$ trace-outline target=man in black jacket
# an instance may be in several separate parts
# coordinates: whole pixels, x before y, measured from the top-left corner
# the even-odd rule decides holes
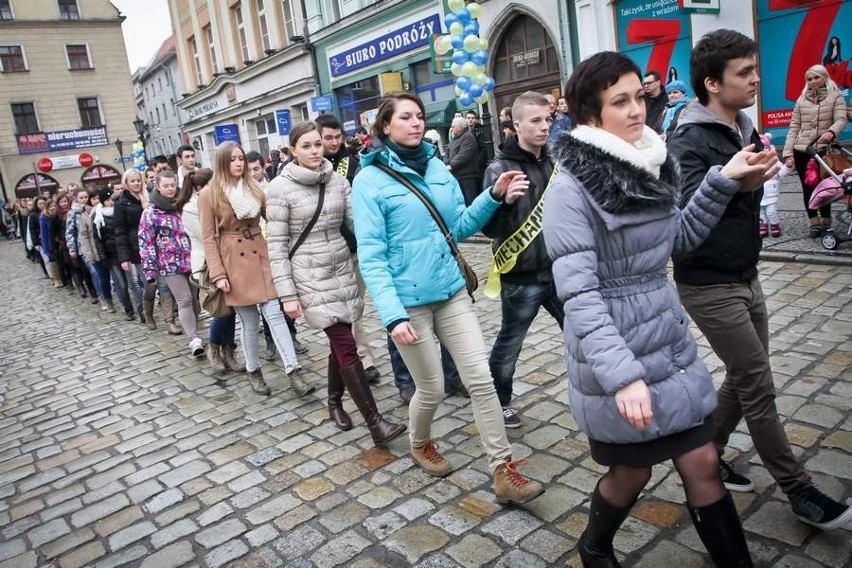
[[[655,70],[650,70],[643,79],[643,87],[645,91],[644,97],[646,102],[646,124],[660,134],[662,130],[663,117],[668,99],[664,91],[659,72]]]
[[[716,427],[715,441],[721,453],[740,420],[744,418],[759,456],[784,493],[788,496],[794,512],[802,522],[824,529],[843,527],[852,517],[852,510],[828,497],[815,488],[800,459],[793,454],[776,407],[776,395],[769,357],[768,311],[759,280],[757,266],[761,243],[759,232],[759,212],[762,189],[751,193],[738,193],[730,202],[723,216],[704,243],[688,256],[674,263],[674,277],[683,305],[726,367],[726,377],[718,392],[719,404],[712,417]],[[685,205],[711,166],[724,164],[743,147],[753,143],[758,151],[763,149],[754,125],[742,110],[754,104],[760,78],[757,73],[756,44],[750,39],[732,30],[717,30],[703,37],[692,51],[690,66],[692,84],[697,99],[687,105],[681,113],[677,129],[668,142],[668,149],[680,164],[683,177],[681,203]],[[731,491],[750,491],[754,484],[721,461],[721,477]],[[772,166],[765,176],[747,178],[743,183],[752,188],[763,183],[778,171],[777,157],[773,151],[764,155]]]
[[[480,171],[479,167],[480,151],[475,134],[471,131],[465,119],[457,117],[452,120],[451,129],[453,137],[447,148],[447,161],[448,169],[458,181],[463,193],[466,206],[470,205],[480,192]]]
[[[513,104],[512,115],[517,135],[506,139],[494,161],[486,169],[483,186],[490,189],[502,172],[514,170],[523,171],[529,184],[527,192],[512,205],[502,204],[483,229],[484,234],[493,239],[494,260],[490,271],[486,294],[494,294],[499,288],[502,307],[501,325],[489,358],[490,369],[503,411],[505,427],[518,428],[521,424],[516,410],[510,406],[515,368],[525,337],[533,320],[542,306],[550,313],[561,328],[564,317],[563,306],[557,297],[551,271],[551,261],[547,253],[541,229],[541,203],[554,171],[554,163],[546,151],[551,120],[550,108],[544,95],[529,91],[519,96]]]

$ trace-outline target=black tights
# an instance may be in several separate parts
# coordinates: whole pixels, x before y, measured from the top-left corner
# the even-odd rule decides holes
[[[719,458],[715,447],[711,441],[702,446],[673,459],[674,465],[683,482],[688,504],[694,508],[707,506],[717,502],[724,497],[725,491],[719,472]],[[651,468],[638,468],[626,466],[611,466],[609,471],[602,478],[599,485],[599,490],[604,499],[615,507],[624,508],[631,507],[651,477]]]

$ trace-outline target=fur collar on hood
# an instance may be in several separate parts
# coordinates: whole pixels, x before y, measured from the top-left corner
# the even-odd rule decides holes
[[[661,166],[659,179],[655,178],[650,172],[611,154],[591,144],[577,139],[569,132],[562,132],[552,145],[553,154],[562,169],[576,178],[602,210],[617,215],[636,213],[649,209],[668,210],[674,207],[679,194],[680,172],[676,162],[669,156]]]

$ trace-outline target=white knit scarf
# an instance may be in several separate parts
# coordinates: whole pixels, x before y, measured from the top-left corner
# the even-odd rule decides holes
[[[91,213],[94,225],[98,233],[98,236],[101,237],[101,230],[105,224],[105,217],[112,217],[114,214],[114,207],[106,207],[99,203],[94,209],[92,213]]]
[[[237,183],[236,187],[232,187],[227,190],[227,195],[229,202],[235,213],[238,219],[251,219],[259,216],[261,208],[261,203],[248,191],[244,187],[241,178]]]
[[[665,162],[667,154],[666,147],[659,135],[651,127],[645,126],[640,140],[631,144],[620,137],[601,128],[584,125],[580,125],[571,130],[571,135],[580,141],[590,144],[615,157],[626,161],[631,164],[652,174],[655,178],[659,178],[661,165]]]

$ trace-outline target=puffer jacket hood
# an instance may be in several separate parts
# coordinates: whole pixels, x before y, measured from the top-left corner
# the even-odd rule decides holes
[[[685,254],[700,244],[724,212],[726,204],[741,186],[719,175],[720,167],[712,168],[683,211],[675,206],[680,177],[674,161],[669,157],[660,168],[660,179],[599,147],[563,133],[553,146],[561,167],[545,200],[543,219],[545,242],[553,263],[554,283],[565,312],[564,327],[571,411],[581,430],[594,440],[611,443],[640,443],[700,426],[717,404],[711,376],[699,357],[685,313],[666,273],[669,256]],[[651,392],[654,420],[643,432],[631,427],[620,414],[614,397],[619,390],[638,380],[644,380]]]
[[[688,103],[680,114],[678,122],[678,126],[685,126],[691,124],[712,124],[723,127],[730,130],[730,125],[723,120],[716,114],[701,104],[696,98]],[[744,140],[749,140],[753,137],[755,130],[753,123],[743,111],[738,111],[736,118],[736,122]]]
[[[337,323],[353,323],[361,318],[364,304],[358,293],[358,285],[352,255],[340,231],[342,224],[352,227],[351,190],[346,179],[334,171],[331,162],[324,160],[319,171],[310,170],[292,162],[286,165],[281,173],[266,187],[267,201],[266,209],[270,266],[277,294],[284,301],[299,300],[308,324],[317,329],[325,329]],[[306,229],[318,206],[319,186],[325,183],[325,194],[321,213],[313,229],[290,259],[290,250]]]

